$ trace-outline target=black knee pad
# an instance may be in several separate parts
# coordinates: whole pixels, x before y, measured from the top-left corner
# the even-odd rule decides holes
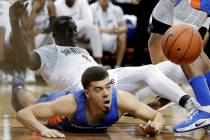
[[[198,28],[200,29],[198,30],[202,38],[203,40],[207,32],[207,28],[205,27],[200,27],[202,28]]]
[[[170,25],[163,23],[157,20],[153,17],[152,16],[152,21],[151,32],[153,33],[157,33],[163,35],[166,31],[167,30],[171,27]]]
[[[210,34],[210,25],[209,23],[208,33]],[[208,18],[210,18],[210,14],[208,14]]]

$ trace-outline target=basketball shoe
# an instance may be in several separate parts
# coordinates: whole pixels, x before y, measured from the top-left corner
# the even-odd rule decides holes
[[[17,112],[23,108],[24,107],[20,104],[17,93],[17,90],[21,88],[24,88],[25,86],[24,78],[20,75],[15,75],[12,80],[12,89],[11,102],[12,106],[16,112]]]
[[[198,110],[197,110],[189,117],[185,120],[179,124],[174,126],[173,129],[174,132],[179,133],[186,132],[194,130],[201,128],[205,128],[209,126],[210,126],[210,106],[203,106]]]

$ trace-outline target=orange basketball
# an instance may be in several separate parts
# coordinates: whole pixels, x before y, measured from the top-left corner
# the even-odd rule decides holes
[[[203,48],[203,42],[201,37],[199,33],[196,29],[191,26],[187,25],[177,25],[168,29],[165,33],[162,38],[162,43],[163,51],[166,57],[171,61],[177,64],[188,64],[194,61],[200,54]]]

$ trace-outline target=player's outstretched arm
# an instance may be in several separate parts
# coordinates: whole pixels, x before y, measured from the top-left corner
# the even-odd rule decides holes
[[[65,137],[63,134],[56,130],[47,128],[46,126],[42,124],[39,120],[46,120],[53,117],[60,116],[66,116],[70,117],[74,114],[77,105],[74,97],[72,96],[74,95],[67,95],[57,99],[54,101],[49,102],[41,103],[36,104],[21,110],[17,113],[17,120],[19,121],[26,127],[33,131],[40,133],[43,137],[54,138],[61,137]]]
[[[154,110],[145,104],[141,102],[135,97],[131,94],[127,92],[123,91],[119,91],[118,97],[118,101],[119,109],[121,113],[128,113],[134,117],[147,121],[147,124],[143,125],[139,125],[142,130],[147,134],[151,135],[152,136],[160,133],[161,132],[165,122],[164,119],[160,113]]]
[[[16,1],[13,5],[12,4],[9,10],[10,21],[12,32],[12,45],[14,45],[16,56],[19,63],[33,70],[37,70],[41,65],[41,61],[39,55],[33,52],[30,53],[28,50],[25,40],[24,41],[23,31],[20,24],[20,20],[25,13],[27,4],[24,4],[24,0],[18,0],[20,1]]]

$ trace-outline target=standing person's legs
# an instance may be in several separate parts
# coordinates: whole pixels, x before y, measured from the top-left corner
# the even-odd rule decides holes
[[[204,66],[202,66],[205,77],[209,88],[210,90],[210,61],[208,57],[204,51],[202,51],[200,56],[201,62],[203,65]],[[209,47],[208,45],[207,47]]]
[[[155,7],[152,13],[152,21],[151,34],[148,43],[148,47],[150,55],[151,60],[153,64],[156,64],[165,60],[166,59],[163,53],[161,45],[162,36],[168,28],[170,28],[173,23],[173,16],[175,4],[175,0],[160,0],[156,6]]]
[[[179,124],[174,127],[174,131],[177,132],[184,132],[189,131],[207,126],[209,125],[210,117],[210,112],[209,108],[210,102],[210,90],[209,92],[210,86],[210,71],[209,73],[210,68],[210,66],[209,68],[210,63],[209,59],[204,52],[205,51],[202,51],[199,57],[192,63],[188,65],[185,65],[181,66],[186,76],[189,80],[189,84],[190,84],[194,92],[195,96],[197,100],[201,105],[201,108],[197,111],[189,118],[186,119],[186,120]],[[200,124],[200,125],[197,124],[201,123]]]
[[[124,33],[123,33],[119,35],[118,34],[117,43],[118,41],[117,46],[117,55],[116,66],[119,67],[123,64],[122,63],[124,56],[127,42],[126,38],[126,34]]]
[[[160,34],[155,33],[151,33],[148,43],[149,44],[148,46],[150,57],[152,64],[157,64],[166,60],[167,60],[163,53],[161,45],[162,37],[162,35]]]
[[[185,132],[201,128],[205,127],[210,125],[210,108],[209,110],[210,102],[210,93],[207,81],[203,72],[202,68],[197,68],[197,66],[194,61],[194,63],[187,65],[182,66],[182,68],[185,74],[188,78],[189,79],[189,83],[191,86],[194,92],[196,98],[199,103],[200,103],[201,107],[191,116],[185,120],[181,123],[175,126],[173,129],[174,132]]]

